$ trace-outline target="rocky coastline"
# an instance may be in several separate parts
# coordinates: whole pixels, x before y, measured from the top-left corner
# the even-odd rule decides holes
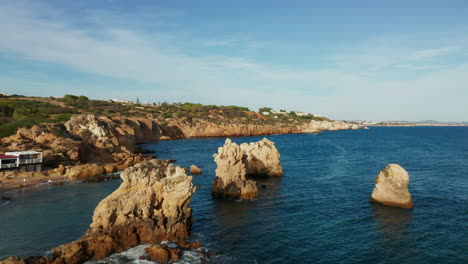
[[[31,150],[43,152],[43,164],[44,170],[40,172],[29,172],[7,171],[0,172],[0,193],[10,190],[21,188],[50,180],[82,180],[100,176],[123,170],[148,159],[138,148],[138,144],[154,142],[161,140],[173,140],[185,138],[222,137],[253,136],[277,134],[308,133],[316,133],[327,130],[334,131],[344,129],[356,129],[353,124],[340,121],[318,121],[314,120],[298,124],[289,124],[285,123],[271,124],[236,123],[220,122],[216,123],[201,119],[197,119],[190,121],[173,118],[163,120],[156,118],[133,117],[99,116],[91,114],[73,116],[69,121],[62,123],[47,123],[36,125],[30,128],[19,128],[15,135],[0,139],[0,152]]]
[[[73,264],[82,263],[86,261],[102,259],[114,253],[123,251],[141,244],[158,244],[167,240],[176,241],[181,248],[194,248],[201,247],[201,243],[188,243],[186,239],[190,238],[192,222],[192,211],[189,206],[192,196],[196,189],[192,183],[192,177],[186,175],[183,168],[175,166],[167,161],[159,160],[149,160],[124,170],[121,174],[123,181],[119,188],[99,203],[95,210],[90,228],[84,235],[75,241],[52,249],[50,256],[34,256],[24,259],[15,257],[9,258],[0,263],[64,263]],[[147,254],[152,258],[159,258],[158,250],[172,252],[169,248],[160,246],[151,248]],[[178,251],[174,251],[175,257]]]

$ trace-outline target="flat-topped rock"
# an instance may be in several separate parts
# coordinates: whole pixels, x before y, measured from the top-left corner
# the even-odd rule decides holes
[[[385,169],[381,170],[375,179],[375,187],[372,193],[370,200],[372,202],[381,204],[391,206],[406,208],[413,208],[413,204],[411,195],[408,190],[409,176],[405,169],[403,169],[400,165],[396,164],[389,164]]]

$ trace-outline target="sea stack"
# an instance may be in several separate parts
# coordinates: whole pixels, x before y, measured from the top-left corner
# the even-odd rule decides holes
[[[240,145],[240,147],[243,153],[244,162],[246,169],[246,174],[249,176],[283,176],[283,171],[282,166],[280,160],[280,154],[272,141],[265,138],[257,142],[249,143],[244,143]]]
[[[212,194],[216,197],[222,197],[238,199],[251,199],[258,196],[258,189],[255,181],[246,179],[246,169],[243,158],[244,154],[241,148],[237,144],[232,142],[230,139],[226,139],[225,143],[223,147],[218,148],[218,153],[213,155],[215,161],[217,165],[216,173],[216,177],[212,184]]]
[[[370,200],[372,202],[390,206],[405,208],[413,208],[413,204],[412,200],[411,195],[408,190],[409,176],[405,169],[403,169],[400,165],[396,164],[389,164],[385,169],[381,170],[375,179],[375,187],[372,193]]]
[[[72,264],[83,263],[89,260],[96,260],[104,258],[113,253],[123,251],[141,244],[156,244],[166,240],[181,241],[189,238],[192,224],[192,211],[189,206],[192,194],[196,191],[192,183],[192,177],[186,175],[184,169],[175,166],[166,161],[160,160],[150,160],[126,169],[120,174],[123,181],[119,188],[99,203],[94,212],[91,228],[79,239],[51,250],[51,257],[29,257],[25,263],[62,263]],[[20,258],[11,258],[6,260],[6,263],[24,263]]]

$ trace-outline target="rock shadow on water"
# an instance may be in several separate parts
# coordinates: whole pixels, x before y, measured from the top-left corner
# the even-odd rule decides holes
[[[414,238],[411,232],[410,227],[413,217],[413,211],[401,208],[386,206],[372,203],[373,219],[376,223],[376,233],[378,238],[373,248],[374,251],[373,256],[379,256],[389,263],[397,263],[404,259],[410,261],[404,263],[413,263],[411,260],[413,256],[418,256],[420,250],[416,246],[414,242]]]
[[[395,207],[386,206],[377,204],[372,204],[373,218],[376,222],[376,232],[380,235],[386,240],[397,242],[404,241],[408,239],[408,227],[411,223],[413,215],[412,211],[401,208]]]

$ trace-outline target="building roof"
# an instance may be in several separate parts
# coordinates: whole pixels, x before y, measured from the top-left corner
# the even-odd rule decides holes
[[[17,159],[18,157],[19,156],[11,155],[0,155],[0,159]]]
[[[33,151],[18,151],[16,152],[7,152],[4,154],[9,155],[20,155],[35,154],[41,154],[41,152]]]

